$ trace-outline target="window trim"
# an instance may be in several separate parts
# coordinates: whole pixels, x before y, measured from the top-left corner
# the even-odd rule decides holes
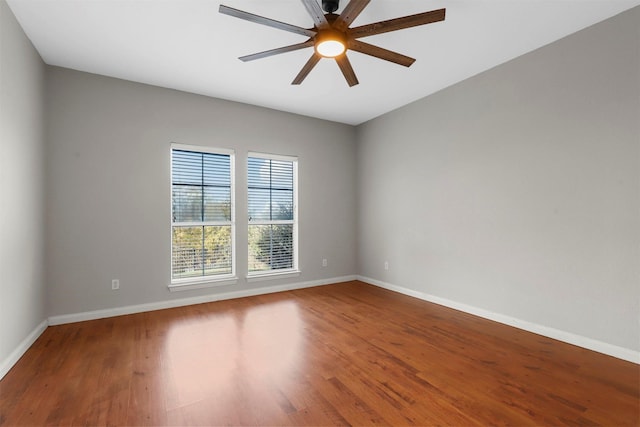
[[[299,213],[298,204],[298,166],[299,158],[294,156],[248,151],[246,159],[246,164],[251,157],[272,160],[288,162],[292,162],[293,170],[293,222],[289,221],[277,220],[268,221],[260,220],[250,221],[247,216],[247,227],[251,225],[293,224],[293,253],[292,268],[274,270],[250,272],[248,269],[248,256],[247,259],[247,281],[251,282],[289,277],[294,277],[300,275],[298,242],[299,234],[299,222],[298,217]],[[247,191],[246,198],[247,214],[249,204],[248,179],[247,180],[246,187]],[[248,249],[248,234],[247,236],[247,251]],[[248,168],[247,167],[246,173],[248,177]]]
[[[169,168],[170,172],[169,177],[169,225],[170,257],[169,274],[170,282],[168,287],[171,292],[178,291],[229,285],[237,283],[236,256],[236,230],[235,175],[235,150],[223,148],[184,144],[172,142],[170,145],[169,156]],[[173,223],[173,150],[178,150],[212,154],[226,155],[230,155],[230,199],[231,209],[229,222],[225,221],[179,222]],[[190,226],[222,225],[231,227],[231,273],[223,274],[212,276],[201,276],[173,279],[173,263],[172,259],[173,247],[173,230],[174,226]]]

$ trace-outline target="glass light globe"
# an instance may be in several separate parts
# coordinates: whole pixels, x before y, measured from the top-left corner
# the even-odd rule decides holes
[[[331,58],[341,55],[345,50],[345,46],[342,42],[335,40],[324,40],[319,43],[315,46],[316,52],[322,56]]]

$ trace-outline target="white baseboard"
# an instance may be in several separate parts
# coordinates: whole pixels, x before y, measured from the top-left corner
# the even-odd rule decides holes
[[[432,295],[362,276],[357,276],[357,280],[373,285],[410,296],[457,310],[524,330],[584,348],[638,364],[640,364],[640,352],[606,343],[601,341],[553,328],[479,308]]]
[[[356,276],[352,275],[318,280],[266,287],[262,287],[194,297],[163,301],[92,311],[61,315],[52,316],[48,318],[49,325],[57,325],[124,315],[178,307],[210,302],[239,298],[305,288],[356,280]]]
[[[48,324],[47,320],[44,320],[26,337],[6,359],[1,362],[0,367],[0,379],[2,379],[24,354],[45,330],[47,328]]]

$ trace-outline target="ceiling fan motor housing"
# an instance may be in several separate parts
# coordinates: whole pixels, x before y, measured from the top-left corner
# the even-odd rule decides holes
[[[322,0],[322,7],[324,11],[328,13],[332,13],[339,9],[339,0]]]

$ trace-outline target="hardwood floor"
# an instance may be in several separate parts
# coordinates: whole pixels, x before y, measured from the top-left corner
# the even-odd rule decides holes
[[[362,283],[347,283],[72,324],[49,327],[0,383],[0,425],[480,425],[640,425],[640,366]]]

